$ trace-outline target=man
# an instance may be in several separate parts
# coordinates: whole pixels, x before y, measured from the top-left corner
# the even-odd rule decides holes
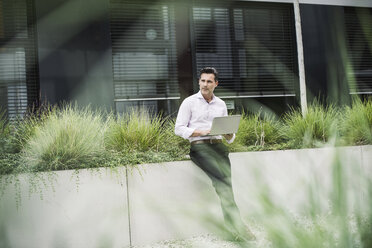
[[[232,189],[231,178],[231,165],[228,155],[229,153],[227,148],[222,142],[222,136],[204,136],[210,133],[213,117],[228,116],[227,109],[225,102],[213,94],[214,90],[218,85],[218,73],[216,69],[211,67],[207,67],[200,70],[199,75],[199,83],[200,91],[184,100],[181,105],[178,114],[175,126],[175,134],[191,141],[190,157],[192,161],[208,175],[220,199],[226,227],[234,236],[237,239],[254,239],[254,235],[245,227],[240,217],[240,214],[235,202]],[[235,134],[223,135],[228,143],[232,143],[235,138]]]

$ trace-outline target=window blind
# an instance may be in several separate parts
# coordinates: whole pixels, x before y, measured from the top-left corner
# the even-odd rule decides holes
[[[179,92],[177,70],[177,59],[175,35],[174,7],[169,3],[164,3],[140,0],[135,1],[131,0],[110,0],[110,20],[113,60],[113,70],[115,101],[119,102],[132,101],[143,101],[150,100],[147,102],[154,104],[159,100],[170,99],[179,99]]]
[[[35,19],[33,2],[28,0],[0,0],[0,95],[2,99],[1,103],[1,107],[7,110],[8,117],[11,119],[18,117],[22,117],[27,110],[27,108],[37,104],[39,88],[38,77],[37,58],[35,44],[35,27],[33,24]]]
[[[211,2],[203,4],[195,0],[192,7],[192,31],[195,39],[194,50],[195,75],[202,67],[209,66],[216,67],[220,74],[220,84],[215,91],[222,96],[283,96],[295,94],[295,86],[298,81],[297,59],[294,26],[293,6],[289,4],[268,4],[241,2],[237,5],[215,4]]]
[[[351,94],[372,94],[372,29],[371,31],[372,23],[372,9],[368,8],[362,8],[344,7],[345,17],[345,28],[349,61],[351,66],[347,69],[349,88]]]

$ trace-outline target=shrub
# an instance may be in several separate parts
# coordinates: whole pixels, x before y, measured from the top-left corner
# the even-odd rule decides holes
[[[34,134],[28,140],[22,152],[22,160],[25,166],[33,170],[41,171],[48,170],[58,170],[97,166],[93,164],[95,159],[105,153],[104,146],[104,133],[106,129],[106,125],[100,112],[94,112],[88,107],[83,109],[79,109],[75,106],[68,105],[63,107],[59,110],[55,109],[49,113],[47,118],[39,125],[33,125],[34,129]]]
[[[180,160],[185,159],[185,157],[189,152],[190,146],[190,142],[187,140],[175,135],[174,131],[175,129],[175,121],[176,120],[168,118],[170,119],[165,120],[162,138],[160,141],[159,149],[160,151],[168,153],[170,157],[174,160]]]
[[[15,165],[24,164],[33,170],[52,170],[107,166],[127,165],[140,163],[182,160],[189,151],[189,142],[175,135],[174,130],[175,120],[168,117],[164,118],[159,115],[153,115],[148,111],[132,109],[129,113],[117,118],[111,113],[105,121],[101,111],[94,112],[89,108],[80,109],[67,105],[59,109],[48,107],[28,115],[24,118],[13,121],[9,123],[5,120],[5,112],[0,112],[0,152],[6,155],[10,153],[16,154],[22,151],[20,156],[16,156]],[[343,117],[340,131],[345,144],[372,144],[372,100],[362,102],[356,99],[351,107],[342,108],[343,115],[332,105],[325,107],[316,102],[310,105],[306,117],[303,117],[299,109],[293,109],[283,117],[283,122],[272,116],[259,113],[252,115],[243,114],[235,142],[229,145],[230,151],[250,151],[320,146],[329,140],[336,131],[339,116]],[[9,172],[13,169],[7,166],[12,156],[0,156],[3,172]],[[18,166],[20,171],[25,167]]]
[[[18,154],[4,153],[0,153],[0,175],[11,174],[15,172],[18,172],[18,168],[20,164],[19,152]],[[1,181],[0,184],[1,185]],[[1,196],[1,192],[0,194]]]
[[[236,139],[236,143],[242,144],[246,146],[259,146],[263,147],[269,145],[277,144],[282,142],[283,138],[281,132],[281,123],[273,117],[275,116],[265,114],[261,119],[260,113],[253,115],[247,115],[243,114],[243,118],[242,118],[240,123],[239,128]]]
[[[133,108],[129,113],[123,115],[117,118],[111,118],[108,127],[108,129],[105,135],[105,146],[109,149],[121,152],[145,151],[152,150],[158,151],[160,142],[164,136],[163,129],[164,120],[159,115],[155,116],[151,116],[150,113],[144,110],[135,111]]]
[[[6,149],[7,144],[10,137],[10,130],[9,125],[6,119],[6,113],[4,110],[0,109],[0,153],[3,153]]]
[[[337,133],[337,122],[339,115],[337,109],[333,105],[329,105],[324,107],[319,103],[315,101],[308,108],[307,115],[303,117],[300,109],[293,109],[283,117],[284,125],[282,131],[285,138],[290,142],[292,147],[296,148],[301,147],[315,147],[323,144],[329,141],[330,138]]]
[[[341,131],[342,138],[345,144],[350,145],[359,145],[372,144],[372,103],[371,99],[363,102],[357,99],[352,102],[352,107],[346,106],[343,111],[341,125],[340,129]]]
[[[34,112],[29,112],[22,118],[20,117],[14,120],[9,124],[9,128],[11,133],[7,146],[7,152],[12,153],[19,153],[23,149],[25,145],[29,140],[35,133],[36,128],[43,124],[45,120],[49,119],[49,114],[56,110],[48,105],[40,107],[40,109]]]

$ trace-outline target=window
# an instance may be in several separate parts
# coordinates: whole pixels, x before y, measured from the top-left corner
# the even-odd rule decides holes
[[[155,112],[162,110],[169,113],[175,104],[170,104],[171,101],[179,99],[179,93],[176,61],[177,63],[173,6],[169,4],[158,4],[153,2],[126,0],[122,1],[110,0],[110,10],[111,16],[110,21],[113,58],[113,67],[114,89],[117,112],[125,112],[127,107],[138,106],[151,108]]]
[[[33,6],[32,2],[25,0],[0,0],[0,95],[6,99],[1,101],[1,107],[7,109],[8,117],[11,119],[23,116],[28,107],[36,103],[38,99],[38,73],[36,59],[35,43],[34,39],[35,35],[35,28],[32,22],[34,18],[33,11]]]
[[[3,39],[5,37],[4,34],[4,24],[3,17],[4,19],[3,12],[3,8],[2,4],[3,5],[2,1],[0,1],[0,39]]]
[[[345,26],[347,45],[349,60],[349,67],[347,68],[347,72],[350,94],[372,94],[372,42],[371,44],[372,34],[371,30],[372,22],[372,9],[364,8],[355,8],[347,7],[345,10]]]
[[[215,90],[220,96],[294,96],[298,78],[297,59],[294,27],[293,6],[289,4],[265,4],[240,2],[236,5],[227,5],[213,6],[200,4],[195,2],[193,8],[193,31],[195,38],[195,67],[197,71],[206,66],[216,67],[220,73],[220,86]]]

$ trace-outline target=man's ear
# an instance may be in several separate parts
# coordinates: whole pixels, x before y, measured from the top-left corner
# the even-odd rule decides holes
[[[217,87],[219,83],[217,82],[219,81],[214,82],[216,83],[216,87]]]

